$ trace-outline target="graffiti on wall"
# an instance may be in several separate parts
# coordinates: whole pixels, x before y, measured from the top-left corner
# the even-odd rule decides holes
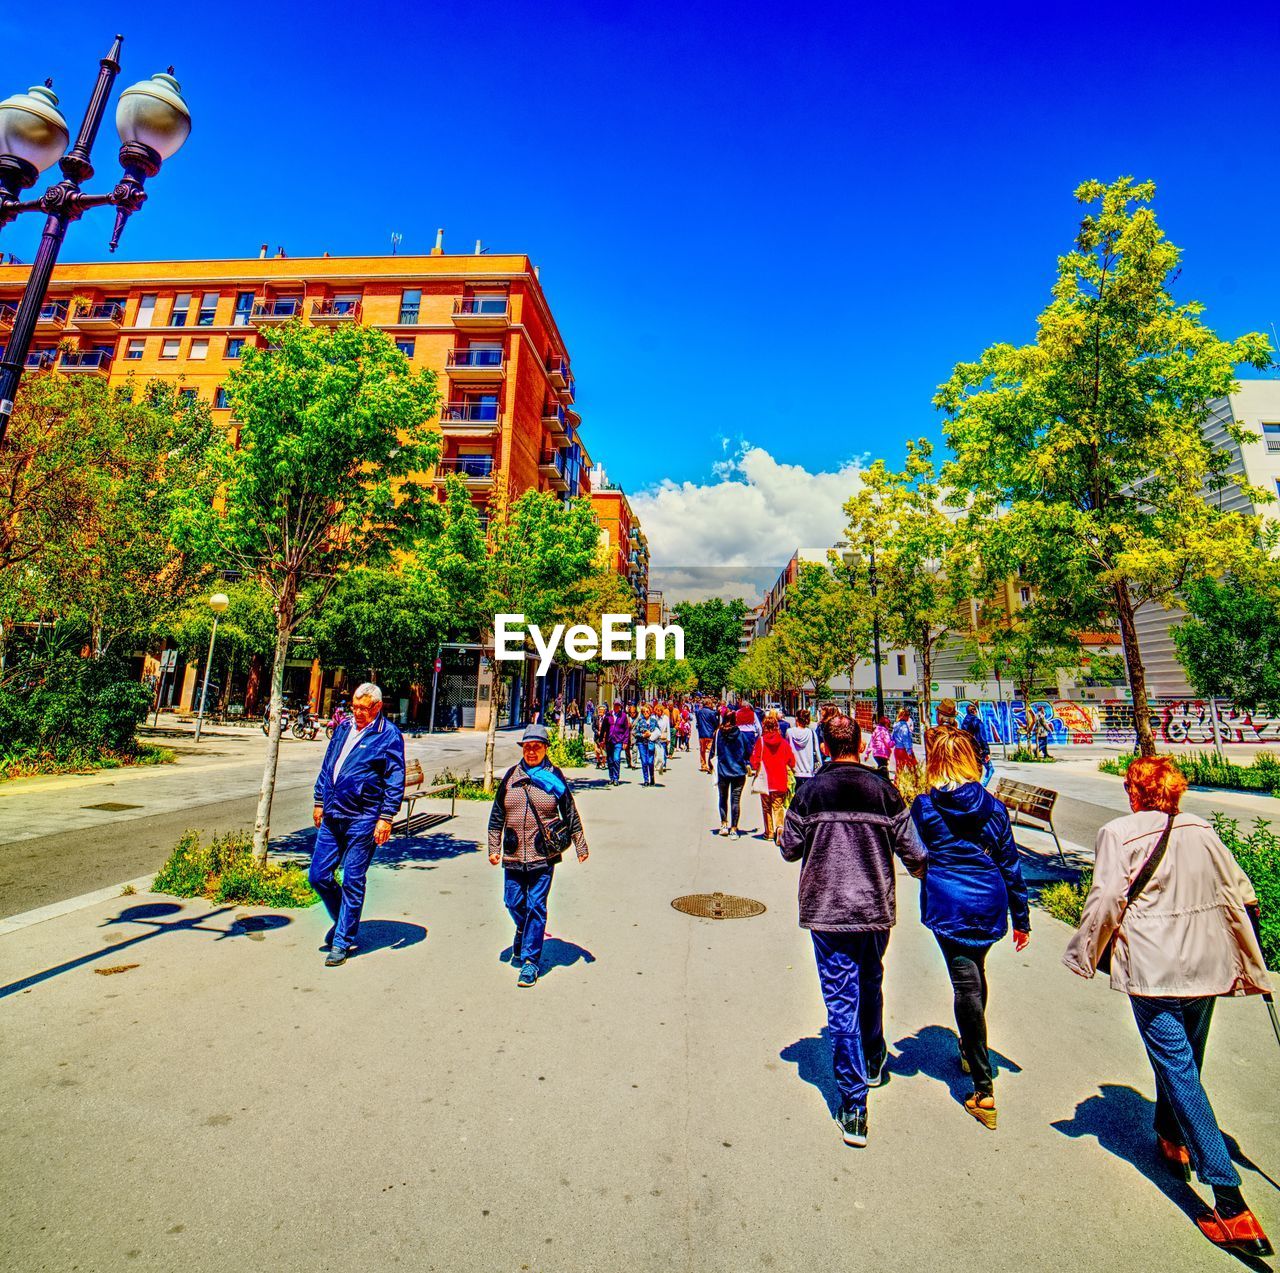
[[[1032,716],[1037,708],[1042,711],[1052,731],[1051,743],[1062,746],[1098,742],[1120,745],[1132,744],[1135,737],[1133,705],[1120,699],[1086,703],[1068,700],[1042,700],[1031,702]],[[1151,729],[1159,742],[1175,745],[1213,745],[1213,728],[1208,701],[1189,699],[1157,699],[1150,706]],[[1280,743],[1280,718],[1219,702],[1218,709],[1219,736],[1224,744],[1257,744]],[[1000,702],[978,701],[978,710],[989,738],[997,742],[1015,743],[1026,736],[1027,710],[1022,701]]]

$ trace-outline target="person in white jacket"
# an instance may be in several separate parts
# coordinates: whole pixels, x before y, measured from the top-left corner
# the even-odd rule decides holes
[[[671,741],[671,729],[670,710],[667,705],[659,703],[656,709],[655,759],[656,771],[662,774],[666,774]]]
[[[1155,1130],[1159,1152],[1172,1171],[1187,1181],[1193,1165],[1199,1180],[1213,1189],[1214,1207],[1196,1217],[1199,1228],[1216,1246],[1259,1257],[1272,1254],[1271,1244],[1240,1193],[1240,1180],[1202,1083],[1205,1048],[1216,996],[1266,993],[1271,988],[1256,929],[1257,901],[1251,882],[1209,824],[1199,817],[1178,812],[1187,781],[1170,757],[1135,759],[1124,782],[1133,812],[1103,825],[1096,840],[1094,881],[1084,904],[1080,927],[1062,960],[1077,975],[1093,977],[1104,954],[1110,951],[1111,987],[1128,995],[1156,1080]],[[1141,875],[1148,877],[1140,892],[1134,891]]]

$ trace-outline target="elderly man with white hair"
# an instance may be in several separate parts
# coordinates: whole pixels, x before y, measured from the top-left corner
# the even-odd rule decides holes
[[[400,730],[382,715],[382,693],[374,683],[362,683],[352,696],[351,716],[338,727],[329,742],[314,790],[314,822],[318,829],[308,878],[334,921],[321,948],[329,952],[324,963],[328,968],[342,965],[354,947],[365,895],[367,871],[377,847],[386,842],[403,798],[405,783],[405,748]],[[335,883],[334,874],[342,866],[342,887]]]

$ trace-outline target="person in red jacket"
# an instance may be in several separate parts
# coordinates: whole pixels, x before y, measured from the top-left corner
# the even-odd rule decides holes
[[[753,747],[750,763],[754,790],[759,788],[757,777],[763,768],[766,790],[760,791],[764,825],[763,837],[774,840],[781,832],[786,798],[789,786],[789,771],[795,769],[795,758],[790,744],[780,730],[778,712],[770,709],[765,716],[761,735]]]

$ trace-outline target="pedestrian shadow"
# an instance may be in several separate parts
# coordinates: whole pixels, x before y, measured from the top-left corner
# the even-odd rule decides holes
[[[402,950],[421,943],[427,938],[427,929],[419,924],[393,920],[363,920],[358,926],[354,956],[358,958],[383,950]]]
[[[580,778],[575,776],[569,778],[569,787],[574,791],[596,790],[608,787],[609,783],[607,777]]]
[[[457,837],[450,833],[442,832],[424,836],[415,834],[405,837],[395,837],[378,849],[373,860],[373,865],[396,870],[422,865],[426,869],[434,869],[434,864],[479,851],[479,843],[473,839]]]
[[[1062,1135],[1075,1139],[1093,1136],[1101,1148],[1135,1167],[1147,1180],[1190,1219],[1205,1210],[1205,1203],[1190,1185],[1172,1175],[1159,1155],[1153,1130],[1154,1103],[1131,1087],[1117,1084],[1102,1084],[1098,1094],[1085,1099],[1076,1106],[1073,1118],[1049,1124]]]
[[[955,1102],[962,1103],[974,1090],[972,1078],[961,1071],[959,1060],[959,1038],[955,1030],[934,1024],[922,1028],[914,1035],[903,1038],[892,1045],[887,1063],[888,1072],[896,1076],[924,1075],[946,1085]],[[994,1077],[1002,1072],[1021,1073],[1021,1066],[989,1046],[988,1052]]]
[[[57,976],[89,965],[106,957],[115,957],[122,951],[166,933],[184,932],[206,932],[216,934],[215,940],[240,937],[258,941],[264,940],[266,932],[282,928],[293,922],[292,917],[277,914],[261,915],[237,915],[227,928],[212,926],[208,922],[236,911],[238,906],[224,905],[212,911],[183,918],[167,918],[180,915],[184,908],[176,902],[140,903],[126,908],[117,915],[103,921],[101,927],[120,925],[143,925],[149,930],[0,987],[0,998],[23,992]]]
[[[833,1048],[828,1027],[823,1026],[817,1036],[811,1036],[798,1040],[784,1048],[779,1054],[781,1060],[796,1065],[798,1077],[818,1089],[826,1103],[831,1116],[835,1117],[842,1104],[842,1098],[835,1081],[833,1067]]]
[[[555,969],[571,967],[580,961],[589,964],[596,962],[596,958],[592,952],[571,941],[553,937],[547,937],[544,943],[541,965],[543,977]]]

